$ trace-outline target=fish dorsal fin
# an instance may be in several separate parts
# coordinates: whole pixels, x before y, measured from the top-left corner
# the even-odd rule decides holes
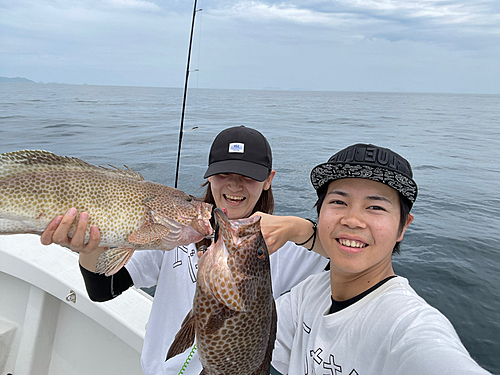
[[[107,167],[101,166],[97,167],[102,170],[125,177],[128,177],[136,179],[140,181],[144,181],[144,177],[138,172],[133,171],[132,169],[125,165],[124,166],[127,170],[122,169],[112,165],[108,165],[113,168],[115,169],[111,169]]]
[[[181,353],[182,353],[193,345],[195,337],[195,321],[194,316],[192,310],[187,314],[182,324],[180,329],[176,335],[174,340],[169,349],[165,361]]]
[[[99,255],[97,262],[96,269],[96,273],[103,274],[110,276],[114,274],[120,270],[128,262],[132,255],[135,249],[125,248],[113,248],[106,251]]]
[[[97,172],[117,176],[132,178],[140,181],[145,179],[139,174],[128,168],[124,170],[114,167],[116,169],[110,169],[105,167],[95,166],[84,161],[74,157],[60,156],[48,151],[38,150],[22,150],[1,154],[0,157],[0,178],[2,178],[25,172],[38,172],[61,171],[76,171],[80,172],[89,171]]]

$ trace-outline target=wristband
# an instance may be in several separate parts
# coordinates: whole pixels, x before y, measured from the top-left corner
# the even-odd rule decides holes
[[[313,239],[313,241],[310,249],[305,248],[310,251],[314,248],[314,247],[316,239],[317,229],[317,223],[310,219],[305,219],[309,221],[313,224],[313,233],[305,242],[297,244],[295,245],[302,246],[307,243],[312,239]]]

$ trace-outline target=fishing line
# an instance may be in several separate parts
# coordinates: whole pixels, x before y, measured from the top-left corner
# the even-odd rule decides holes
[[[198,39],[198,43],[197,70],[196,79],[197,77],[196,85],[197,90],[199,88],[198,84],[199,78],[200,61],[201,49],[201,42],[202,30],[203,12],[200,12],[199,21],[199,26]],[[200,8],[199,11],[202,11],[203,8]]]
[[[183,375],[189,363],[192,359],[195,351],[197,350],[196,345],[194,345],[192,349],[182,367],[178,374],[179,375]]]
[[[198,45],[197,52],[197,56],[193,56],[196,61],[197,59],[196,67],[195,69],[191,69],[190,72],[191,73],[195,72],[196,81],[195,88],[198,89],[199,87],[200,66],[201,42],[202,29],[203,11],[202,13],[203,8],[200,6],[202,2],[201,0],[198,0],[198,4],[196,12],[197,12],[197,21],[195,27],[198,31],[197,32],[197,37],[192,44]],[[192,114],[195,115],[199,114],[198,111],[200,107],[199,105],[200,99],[200,95],[195,95],[192,99],[192,105],[189,107],[193,109]],[[193,116],[190,118],[193,119]]]

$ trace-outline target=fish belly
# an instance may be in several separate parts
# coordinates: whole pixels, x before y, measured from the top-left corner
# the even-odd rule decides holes
[[[248,311],[230,313],[225,306],[218,303],[216,299],[209,295],[199,296],[193,307],[193,311],[198,320],[196,326],[197,346],[201,361],[208,374],[233,374],[246,375],[254,374],[263,364],[267,359],[273,315],[274,302],[271,294],[268,298],[264,297],[259,299],[261,303],[257,303]],[[214,323],[213,315],[220,314],[223,321],[222,325],[215,332],[211,332],[210,327]],[[267,294],[267,291],[262,291]]]

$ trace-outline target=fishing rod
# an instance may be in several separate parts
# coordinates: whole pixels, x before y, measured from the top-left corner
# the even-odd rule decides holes
[[[196,9],[197,5],[197,0],[195,0],[194,5],[189,45],[188,54],[186,73],[184,91],[181,118],[178,149],[177,162],[175,181],[174,187],[177,188],[180,162],[180,157],[182,140],[184,131],[183,132],[184,124],[184,120],[186,103],[187,95],[188,82],[190,70],[190,64],[192,45],[194,28],[196,13],[197,11],[201,11],[203,9]]]

